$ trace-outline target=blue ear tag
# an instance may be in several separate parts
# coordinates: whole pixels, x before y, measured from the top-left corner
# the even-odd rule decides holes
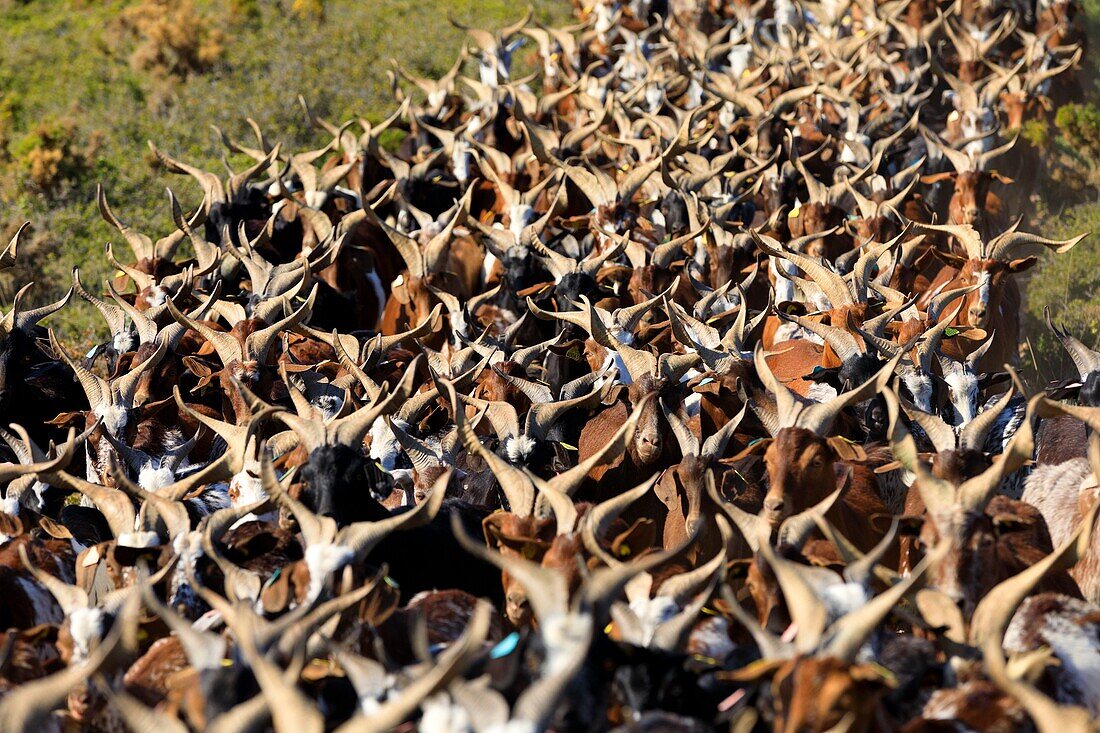
[[[520,637],[519,632],[512,632],[498,643],[491,651],[489,655],[491,659],[499,659],[507,656],[516,650]]]
[[[265,588],[273,585],[278,579],[281,575],[282,571],[282,567],[278,567],[272,574],[264,584]]]
[[[748,448],[758,443],[764,439],[762,438],[757,438],[753,440],[748,444]]]

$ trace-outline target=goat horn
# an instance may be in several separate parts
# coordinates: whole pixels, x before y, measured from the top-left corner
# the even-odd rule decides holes
[[[1080,341],[1071,335],[1065,327],[1056,325],[1052,321],[1049,307],[1044,307],[1044,317],[1049,328],[1069,354],[1082,380],[1091,372],[1100,370],[1100,352],[1088,348]]]
[[[341,529],[336,537],[336,543],[347,546],[354,554],[356,562],[361,562],[375,545],[393,531],[415,528],[429,523],[438,513],[446,494],[446,490],[452,474],[452,470],[447,470],[435,481],[428,499],[409,511],[383,520],[352,523]]]
[[[550,479],[548,483],[551,487],[571,496],[579,487],[589,472],[594,468],[614,460],[624,452],[629,441],[633,438],[636,427],[644,410],[654,396],[651,392],[641,399],[625,422],[599,451],[570,469]]]
[[[776,402],[776,408],[780,428],[793,425],[797,417],[797,413],[801,408],[802,404],[796,395],[776,378],[766,360],[762,343],[757,345],[754,354],[754,363],[759,377],[765,388],[775,396]]]
[[[836,417],[847,406],[867,399],[882,391],[892,377],[906,350],[904,347],[883,366],[876,375],[860,386],[839,395],[828,403],[806,405],[794,420],[796,425],[821,434],[829,430]]]
[[[982,259],[984,248],[980,235],[972,226],[965,224],[951,224],[943,225],[927,224],[917,221],[912,222],[916,228],[943,233],[953,236],[962,244],[967,255],[971,259]]]
[[[865,346],[848,330],[803,317],[789,314],[777,308],[776,312],[780,319],[797,324],[821,337],[834,350],[841,361],[846,362],[861,355],[865,352]]]
[[[843,278],[809,257],[787,250],[776,240],[759,234],[750,228],[749,233],[758,247],[766,254],[790,261],[806,273],[823,291],[833,308],[855,305],[855,301],[847,284]],[[827,232],[813,237],[822,238],[832,232]]]
[[[1042,237],[1038,235],[1028,234],[1012,231],[1008,231],[998,236],[989,243],[988,248],[990,258],[1004,261],[1008,259],[1012,251],[1017,247],[1032,244],[1041,245],[1059,254],[1067,252],[1088,236],[1087,232],[1078,236],[1064,240],[1055,240]]]
[[[1016,395],[1016,387],[1013,383],[1000,399],[992,406],[988,408],[964,425],[958,437],[959,449],[981,450],[989,433],[996,424],[1000,415]]]
[[[135,594],[135,602],[128,603],[123,618],[117,619],[101,643],[94,649],[83,664],[73,665],[46,677],[27,682],[10,691],[0,703],[0,728],[13,731],[24,731],[44,729],[53,711],[76,688],[83,684],[113,657],[124,636],[130,633],[135,622],[134,613],[137,607]]]
[[[650,492],[661,475],[657,474],[636,487],[594,506],[586,514],[581,529],[582,540],[586,549],[609,566],[618,566],[624,564],[621,560],[615,558],[602,547],[599,538],[626,508]]]
[[[771,568],[780,587],[793,622],[797,627],[796,646],[801,653],[809,653],[817,648],[826,629],[828,613],[826,608],[802,574],[798,565],[777,555],[769,542],[761,542],[759,549],[759,553]]]
[[[945,543],[934,548],[908,576],[858,609],[843,616],[829,628],[830,639],[820,655],[834,657],[848,663],[852,663],[866,640],[886,615],[892,611],[904,597],[921,584],[929,568],[945,556],[948,548]]]

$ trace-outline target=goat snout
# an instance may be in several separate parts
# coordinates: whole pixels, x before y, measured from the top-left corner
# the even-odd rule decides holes
[[[506,603],[506,615],[511,623],[517,626],[522,626],[527,624],[530,618],[531,610],[527,602],[526,594],[521,590],[510,590],[506,595],[505,599]]]
[[[987,314],[987,308],[983,305],[974,305],[968,311],[968,319],[971,326],[979,327],[984,325]]]
[[[662,451],[662,442],[659,435],[640,435],[636,444],[639,457],[643,463],[648,463],[657,459]]]

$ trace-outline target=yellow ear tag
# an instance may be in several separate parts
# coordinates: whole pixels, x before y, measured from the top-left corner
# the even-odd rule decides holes
[[[787,216],[789,219],[798,217],[800,213],[800,207],[796,207],[789,212]]]
[[[948,122],[957,122],[960,117],[960,113],[956,110],[951,112],[948,117]]]

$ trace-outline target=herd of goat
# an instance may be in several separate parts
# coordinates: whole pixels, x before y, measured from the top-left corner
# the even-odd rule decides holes
[[[170,194],[174,230],[155,240],[125,223],[125,205],[98,191],[98,209],[126,244],[105,247],[116,277],[98,286],[74,269],[68,295],[40,308],[42,285],[25,284],[0,323],[0,509],[0,731],[403,731],[498,733],[553,731],[1088,731],[1100,716],[1100,488],[1100,355],[1047,318],[1078,372],[1030,393],[1012,367],[1020,358],[1018,273],[1081,242],[1023,233],[1042,162],[1019,129],[1081,93],[1076,70],[1085,41],[1075,0],[887,0],[596,1],[571,28],[548,28],[527,18],[496,32],[470,28],[457,63],[438,81],[393,66],[394,112],[379,122],[330,123],[303,107],[327,145],[292,154],[251,121],[256,141],[220,140],[248,168],[221,176],[153,150],[163,171],[193,177],[204,195],[193,211]],[[91,349],[61,340],[43,321],[81,301],[101,314],[111,335]],[[21,230],[0,257],[0,268],[17,263]]]

